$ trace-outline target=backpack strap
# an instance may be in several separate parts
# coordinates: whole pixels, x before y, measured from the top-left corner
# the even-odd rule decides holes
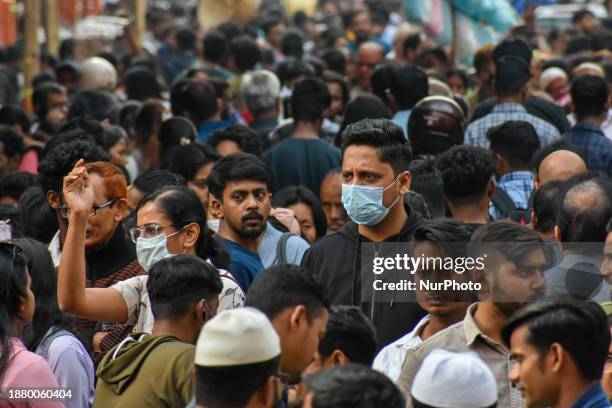
[[[503,217],[507,216],[517,209],[516,205],[510,197],[504,190],[500,188],[496,188],[493,195],[492,200],[494,206],[501,212]]]
[[[286,246],[289,238],[295,234],[288,232],[284,232],[277,243],[277,255],[275,264],[287,264],[287,250]]]
[[[72,333],[64,329],[60,329],[54,331],[49,335],[44,338],[41,343],[42,348],[41,351],[41,356],[46,360],[48,360],[48,356],[50,347],[52,343],[56,338],[64,336],[73,336]]]

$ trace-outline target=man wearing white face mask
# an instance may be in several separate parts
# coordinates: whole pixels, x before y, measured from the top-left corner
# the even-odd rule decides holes
[[[361,298],[361,270],[366,267],[361,265],[362,244],[371,243],[375,251],[384,242],[407,242],[412,240],[414,230],[423,223],[423,218],[404,203],[403,197],[410,189],[411,176],[408,168],[411,158],[411,152],[401,129],[386,119],[366,119],[347,127],[343,134],[342,157],[342,200],[345,210],[352,221],[348,222],[337,232],[319,240],[305,254],[302,265],[313,271],[326,287],[332,304],[344,304],[360,306],[372,320],[376,328],[380,346],[386,345],[414,326],[423,313],[414,302],[381,303],[363,302]]]

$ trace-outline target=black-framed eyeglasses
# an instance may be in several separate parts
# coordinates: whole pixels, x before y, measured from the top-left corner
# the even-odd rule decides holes
[[[99,205],[95,204],[91,207],[90,214],[91,216],[95,216],[98,210],[111,206],[117,202],[118,200],[117,198],[113,198],[105,203]],[[60,215],[64,218],[68,218],[70,215],[71,211],[70,207],[66,204],[65,204],[59,207],[59,209]]]
[[[129,229],[129,233],[131,238],[134,243],[136,243],[139,237],[146,238],[151,238],[157,236],[162,232],[161,229],[165,227],[169,227],[178,228],[172,224],[167,225],[153,224],[148,224],[141,227],[134,227]],[[183,230],[179,228],[179,230],[167,236],[169,237]]]

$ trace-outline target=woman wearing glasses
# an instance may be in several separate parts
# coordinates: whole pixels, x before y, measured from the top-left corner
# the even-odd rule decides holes
[[[58,384],[47,362],[41,357],[27,350],[19,338],[22,334],[25,327],[30,324],[33,318],[35,307],[35,299],[30,287],[31,280],[27,270],[26,263],[18,248],[13,243],[5,242],[0,242],[0,406],[5,406],[5,402],[26,407],[65,407],[59,399],[54,402],[32,392],[23,394],[22,390],[27,389],[40,388],[57,389]]]
[[[138,331],[149,333],[154,323],[146,290],[146,276],[135,277],[118,283],[109,288],[85,288],[85,266],[83,248],[88,214],[93,204],[93,196],[86,169],[80,160],[69,175],[65,177],[63,193],[65,202],[70,209],[69,225],[58,273],[58,301],[62,310],[90,319],[135,324]],[[203,208],[196,194],[183,186],[167,186],[144,197],[137,208],[137,226],[129,231],[135,244],[139,263],[146,271],[159,260],[178,254],[187,254],[203,258],[219,268],[225,267],[229,262],[226,252],[218,248],[210,237]],[[219,310],[241,306],[244,300],[244,294],[229,273],[222,271],[221,276],[224,286],[220,298]]]

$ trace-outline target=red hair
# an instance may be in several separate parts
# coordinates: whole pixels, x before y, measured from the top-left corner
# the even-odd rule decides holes
[[[109,162],[99,161],[97,162],[88,163],[84,166],[90,174],[93,173],[98,174],[103,180],[107,190],[108,199],[118,199],[127,197],[127,185],[125,177],[118,167]]]

